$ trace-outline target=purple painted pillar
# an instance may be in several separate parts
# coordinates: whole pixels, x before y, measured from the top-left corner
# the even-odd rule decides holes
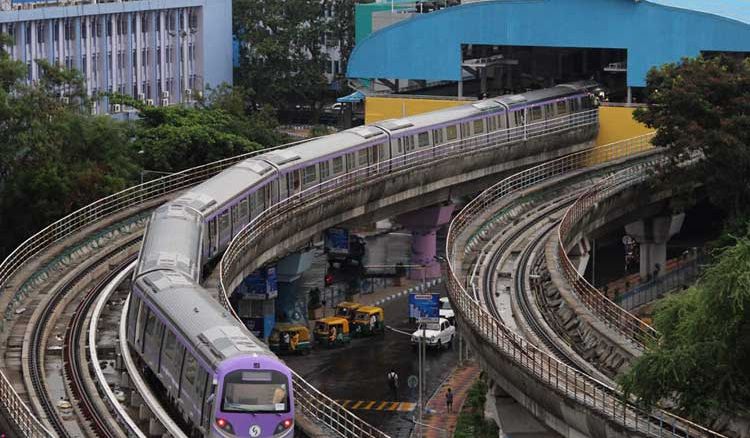
[[[412,235],[411,264],[422,266],[424,268],[410,269],[409,279],[416,280],[439,278],[441,274],[440,263],[435,259],[436,253],[436,233],[439,228],[450,222],[454,208],[453,204],[428,207],[404,214],[397,217],[396,221],[411,231]]]

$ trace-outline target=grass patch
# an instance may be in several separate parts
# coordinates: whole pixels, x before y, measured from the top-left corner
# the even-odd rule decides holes
[[[497,438],[499,430],[494,421],[485,419],[484,414],[484,406],[488,389],[486,378],[483,372],[470,389],[465,402],[459,415],[458,420],[454,434],[454,438]]]

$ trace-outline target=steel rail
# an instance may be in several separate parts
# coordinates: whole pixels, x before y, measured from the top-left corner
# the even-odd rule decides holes
[[[107,284],[103,289],[94,307],[89,325],[88,342],[88,350],[96,380],[97,386],[104,394],[106,403],[115,414],[118,420],[119,424],[125,428],[129,437],[140,438],[147,438],[125,408],[121,405],[107,382],[98,359],[96,336],[98,332],[98,325],[100,317],[104,307],[117,288],[132,272],[137,262],[133,261],[124,269],[118,272]]]
[[[496,318],[484,307],[473,299],[459,279],[460,272],[453,265],[460,266],[460,261],[453,256],[460,253],[463,246],[459,242],[461,238],[470,228],[474,220],[501,198],[541,182],[558,176],[589,161],[591,156],[584,152],[569,155],[520,172],[503,180],[485,191],[467,205],[451,222],[446,241],[446,261],[448,291],[454,308],[466,327],[491,346],[495,353],[503,356],[530,375],[550,387],[556,392],[624,427],[646,436],[703,437],[724,437],[721,434],[689,421],[662,411],[654,413],[646,412],[617,396],[612,394],[612,388],[601,382],[577,371],[545,353],[515,333]],[[596,148],[588,152],[606,161],[620,157],[637,155],[649,148],[647,144],[653,134]]]
[[[87,292],[84,298],[78,305],[66,332],[66,341],[64,346],[65,368],[71,380],[71,387],[73,395],[77,397],[83,416],[89,420],[97,436],[115,438],[119,436],[110,428],[108,419],[98,411],[96,406],[89,396],[84,379],[83,373],[88,371],[87,363],[81,363],[79,344],[89,309],[96,301],[106,284],[116,277],[119,271],[115,270],[106,274],[96,285]],[[132,255],[118,265],[120,267],[125,264],[133,264],[138,255]],[[88,339],[95,338],[95,333],[90,332]]]

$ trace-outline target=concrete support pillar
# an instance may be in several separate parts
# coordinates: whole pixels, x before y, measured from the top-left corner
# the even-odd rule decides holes
[[[149,419],[148,431],[150,436],[163,436],[166,430],[163,424],[159,421],[154,418]]]
[[[677,234],[680,230],[684,221],[685,214],[681,213],[676,215],[668,216],[654,217],[637,221],[626,225],[625,228],[626,232],[638,242],[640,247],[640,276],[642,280],[646,280],[655,273],[659,276],[665,275],[666,255],[666,244],[673,235]]]
[[[458,98],[462,98],[463,96],[463,80],[461,79],[459,79],[458,84]]]
[[[439,278],[441,274],[440,263],[435,259],[436,253],[436,233],[438,229],[449,222],[454,208],[452,204],[429,207],[401,215],[396,218],[397,221],[412,232],[411,264],[422,266],[422,269],[410,269],[410,279],[417,280]]]
[[[308,291],[302,288],[299,280],[302,273],[309,269],[314,258],[314,251],[303,251],[288,255],[279,261],[276,266],[277,284],[279,293],[276,302],[276,312],[284,322],[301,323],[306,325],[307,317]]]
[[[632,89],[629,85],[627,88],[627,97],[626,102],[627,104],[631,104],[632,102]]]

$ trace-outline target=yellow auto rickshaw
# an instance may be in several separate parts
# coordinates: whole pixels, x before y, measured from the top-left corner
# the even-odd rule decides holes
[[[362,306],[357,309],[354,320],[352,325],[352,329],[354,336],[368,336],[381,333],[384,333],[384,313],[382,307],[372,306]]]
[[[308,354],[312,347],[309,330],[306,326],[297,324],[287,323],[278,323],[275,326],[269,338],[269,346],[271,350],[277,353],[287,353]]]
[[[316,342],[321,345],[325,345],[329,347],[334,347],[340,345],[347,344],[350,342],[349,321],[345,318],[334,316],[318,319],[315,324],[315,331],[314,333]]]
[[[357,309],[361,307],[361,304],[355,302],[343,301],[336,305],[336,316],[340,317],[345,318],[351,323],[353,320]]]

